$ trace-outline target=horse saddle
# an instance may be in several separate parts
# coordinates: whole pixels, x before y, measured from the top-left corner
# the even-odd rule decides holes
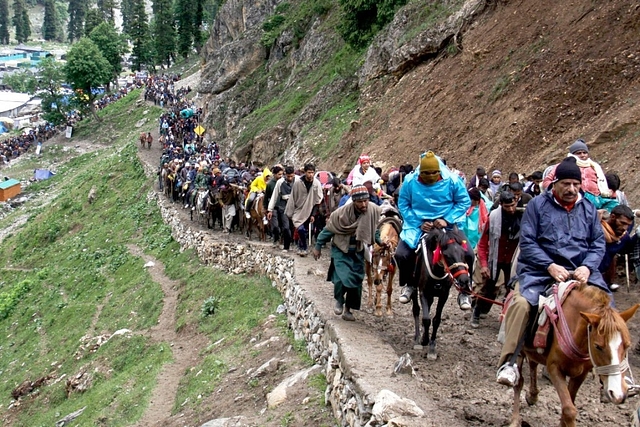
[[[537,328],[534,333],[532,345],[536,348],[539,353],[543,353],[548,343],[549,332],[552,325],[552,321],[555,322],[558,316],[557,313],[558,309],[556,301],[560,302],[560,307],[564,303],[565,299],[577,284],[575,280],[564,282],[548,287],[543,294],[539,296],[537,323]],[[556,288],[557,289],[557,301],[556,297]]]

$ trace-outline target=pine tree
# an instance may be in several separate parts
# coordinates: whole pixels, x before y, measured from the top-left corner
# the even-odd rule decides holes
[[[130,36],[132,29],[132,24],[131,24],[133,13],[133,6],[134,0],[121,0],[122,29],[122,32],[127,35],[129,40],[131,40]]]
[[[102,18],[103,20],[112,24],[115,24],[115,13],[114,11],[117,7],[117,0],[97,0],[97,6],[98,10],[102,13]]]
[[[85,20],[84,31],[86,36],[89,36],[93,30],[101,24],[101,23],[106,22],[103,18],[102,13],[100,10],[94,8],[87,11]]]
[[[177,47],[178,53],[186,59],[191,51],[191,49],[193,42],[194,24],[195,20],[193,15],[192,2],[191,0],[177,0],[175,7],[175,17],[177,24]]]
[[[85,0],[69,0],[68,12],[69,16],[68,27],[68,38],[70,42],[80,39],[84,34],[83,27],[87,11],[86,2]]]
[[[0,0],[0,44],[9,44],[10,40],[9,29],[9,17],[8,0]]]
[[[42,32],[44,40],[49,41],[56,40],[59,34],[58,21],[57,11],[55,3],[55,0],[45,0],[44,9],[44,19],[43,23]]]
[[[154,14],[154,20],[152,28],[152,38],[154,46],[155,60],[156,64],[165,64],[169,66],[175,54],[175,32],[173,15],[172,10],[172,0],[153,0],[152,6]]]
[[[204,42],[202,27],[204,13],[204,0],[196,0],[196,12],[193,16],[193,43],[196,50],[199,53],[202,46]]]
[[[132,12],[130,16],[130,29],[128,35],[133,44],[131,58],[133,65],[133,69],[140,71],[142,66],[151,62],[149,35],[149,29],[145,7],[144,0],[132,0]]]
[[[24,0],[15,0],[13,7],[14,13],[13,20],[13,24],[16,29],[16,39],[19,43],[23,43],[27,41],[29,36],[31,35],[30,22],[27,9]]]

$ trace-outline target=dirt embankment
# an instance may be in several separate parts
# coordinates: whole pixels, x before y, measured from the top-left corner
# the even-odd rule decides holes
[[[624,189],[634,206],[640,205],[640,99],[640,7],[636,2],[594,2],[587,0],[569,2],[521,0],[496,2],[463,33],[460,52],[455,53],[451,50],[417,67],[398,81],[376,81],[364,88],[359,126],[354,126],[337,153],[323,165],[329,168],[348,167],[362,151],[371,154],[373,161],[386,167],[407,162],[416,165],[419,153],[429,149],[436,151],[468,174],[473,174],[478,165],[507,172],[515,171],[527,174],[556,162],[566,154],[568,146],[578,137],[584,138],[591,149],[591,156],[606,169],[620,173]]]

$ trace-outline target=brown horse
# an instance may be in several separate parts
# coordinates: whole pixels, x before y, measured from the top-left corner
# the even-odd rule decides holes
[[[560,426],[574,427],[577,411],[574,403],[578,390],[589,373],[594,369],[604,387],[603,393],[613,404],[622,404],[627,396],[628,388],[625,378],[625,371],[629,370],[627,352],[630,345],[630,337],[626,322],[634,315],[640,304],[635,305],[620,313],[610,306],[611,301],[608,294],[596,287],[583,284],[578,284],[567,296],[558,312],[559,323],[565,318],[569,333],[565,334],[550,331],[551,339],[544,352],[540,354],[537,349],[525,344],[523,352],[528,361],[530,369],[530,385],[526,400],[530,405],[536,404],[539,391],[537,385],[537,366],[541,364],[546,366],[552,382],[561,401],[562,410]],[[519,410],[520,402],[520,393],[523,387],[522,366],[519,366],[520,377],[514,389],[514,403],[511,427],[520,426],[521,422]],[[562,349],[567,347],[574,348],[576,353],[573,357],[567,356]],[[564,330],[559,324],[558,330]]]
[[[266,241],[266,230],[267,224],[265,224],[266,213],[263,204],[264,193],[258,193],[254,199],[252,205],[247,207],[250,209],[250,215],[251,217],[248,221],[247,236],[250,240],[253,227],[254,226],[257,228],[260,241]]]
[[[391,301],[396,264],[393,258],[399,241],[399,231],[402,225],[401,220],[395,217],[382,217],[378,227],[380,231],[380,240],[384,243],[381,245],[375,244],[373,248],[371,262],[365,260],[365,268],[367,279],[369,293],[368,294],[367,306],[371,307],[375,304],[374,316],[382,316],[382,297],[383,285],[386,281],[387,304],[386,305],[386,315],[390,316],[393,314],[391,305]],[[373,284],[376,290],[374,300],[373,293]]]
[[[145,132],[141,132],[140,137],[139,135],[139,140],[141,144],[141,148],[144,148],[147,140],[147,136]]]

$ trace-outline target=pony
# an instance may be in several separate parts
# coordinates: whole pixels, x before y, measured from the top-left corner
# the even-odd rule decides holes
[[[396,265],[394,259],[395,252],[399,242],[399,236],[402,225],[402,221],[396,209],[392,207],[382,213],[380,221],[377,227],[380,232],[380,240],[384,243],[381,245],[375,244],[371,253],[371,261],[365,256],[365,269],[367,278],[368,290],[368,295],[367,306],[373,307],[375,302],[374,316],[382,316],[382,297],[383,285],[386,281],[387,304],[386,305],[386,315],[390,316],[393,314],[391,304],[391,299]],[[376,290],[374,299],[373,292],[373,284]]]
[[[625,380],[625,371],[629,370],[627,355],[631,340],[626,322],[632,317],[640,306],[637,304],[620,313],[611,307],[610,296],[597,287],[572,281],[572,288],[561,305],[557,295],[557,286],[553,286],[557,309],[557,321],[551,324],[555,327],[550,330],[546,348],[541,352],[532,346],[529,340],[525,340],[521,354],[528,360],[530,375],[530,382],[526,400],[530,406],[537,402],[539,391],[537,384],[537,365],[546,365],[551,380],[560,399],[562,408],[560,426],[574,427],[577,414],[575,400],[578,390],[589,373],[594,370],[603,386],[602,397],[615,404],[620,404],[625,401],[629,389]],[[520,393],[523,387],[522,363],[519,363],[519,378],[514,388],[514,400],[511,427],[521,426],[520,408]]]
[[[442,311],[448,299],[451,286],[455,284],[459,288],[468,288],[470,283],[469,268],[465,261],[466,243],[461,233],[454,226],[454,230],[433,229],[422,236],[417,250],[418,254],[414,271],[414,277],[417,276],[418,292],[414,292],[411,297],[415,329],[414,340],[414,349],[422,349],[428,345],[427,358],[431,360],[437,360],[436,340],[437,332],[441,322]],[[435,298],[438,298],[435,315],[431,318],[431,307]],[[420,319],[420,306],[422,306],[422,319]],[[422,337],[420,333],[421,322],[423,329]],[[429,336],[429,330],[432,326],[431,336]]]
[[[214,187],[209,193],[206,203],[205,207],[207,218],[207,228],[211,229],[215,227],[216,222],[218,222],[220,228],[223,229],[223,223],[222,210],[220,198],[220,191],[218,187]]]
[[[144,148],[147,140],[147,136],[145,132],[141,132],[140,137],[139,135],[139,139],[141,146],[141,148]]]
[[[248,207],[250,211],[250,215],[251,217],[248,221],[248,225],[247,229],[246,234],[249,239],[251,238],[251,234],[254,224],[258,232],[259,240],[264,242],[266,239],[266,229],[268,225],[265,222],[266,214],[263,203],[264,199],[264,193],[258,193],[254,199],[252,204]]]

